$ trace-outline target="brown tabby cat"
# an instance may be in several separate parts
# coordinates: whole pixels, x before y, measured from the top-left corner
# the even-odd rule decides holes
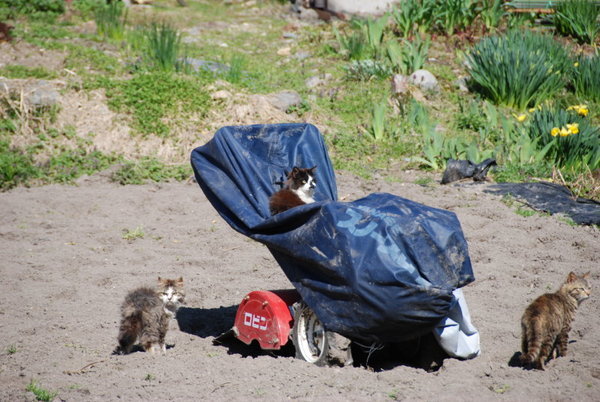
[[[287,175],[287,179],[283,184],[283,188],[271,196],[269,202],[270,211],[272,215],[280,213],[297,206],[311,203],[315,201],[313,197],[315,187],[317,182],[314,173],[316,166],[309,168],[302,168],[294,167],[291,172]]]
[[[589,297],[591,290],[587,280],[589,273],[579,276],[570,271],[566,281],[557,292],[544,294],[532,302],[527,308],[522,318],[521,324],[522,328],[522,354],[520,358],[521,364],[525,367],[533,367],[543,371],[545,362],[551,358],[552,351],[556,348],[558,356],[566,356],[568,337],[575,314],[577,308],[581,302]]]
[[[175,279],[164,279],[158,276],[158,285],[156,289],[141,287],[128,293],[122,305],[121,310],[122,317],[118,337],[119,346],[115,350],[115,354],[126,354],[131,352],[134,345],[139,341],[144,350],[153,353],[160,351],[166,353],[165,338],[170,320],[175,314],[179,306],[185,303],[185,296],[183,286],[183,278]]]

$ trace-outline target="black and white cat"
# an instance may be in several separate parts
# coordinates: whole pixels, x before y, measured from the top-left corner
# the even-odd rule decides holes
[[[314,173],[316,166],[309,168],[302,168],[294,167],[291,172],[287,175],[287,179],[283,184],[283,188],[271,196],[269,200],[269,206],[271,214],[275,215],[294,207],[310,203],[315,202],[313,197],[315,188],[317,183]]]

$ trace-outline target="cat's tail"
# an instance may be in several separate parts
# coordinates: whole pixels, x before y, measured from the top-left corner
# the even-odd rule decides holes
[[[531,367],[538,359],[541,349],[543,339],[542,338],[542,333],[541,322],[538,320],[534,320],[530,323],[522,322],[522,354],[520,357],[520,362],[523,367]]]
[[[113,354],[126,354],[130,353],[140,334],[142,323],[142,318],[140,313],[136,313],[134,314],[123,317],[119,330],[118,341],[119,344],[113,352]]]

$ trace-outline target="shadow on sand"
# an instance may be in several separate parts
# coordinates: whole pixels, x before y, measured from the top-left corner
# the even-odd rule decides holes
[[[204,338],[213,337],[213,343],[217,346],[226,347],[229,355],[238,355],[245,358],[250,357],[267,356],[293,358],[296,354],[293,342],[289,341],[279,350],[267,350],[261,349],[256,340],[249,345],[235,338],[232,329],[238,305],[208,309],[183,307],[178,310],[176,318],[181,331]],[[408,341],[383,345],[362,345],[357,342],[353,342],[352,347],[353,365],[375,371],[386,371],[402,365],[422,369],[428,372],[433,372],[438,370],[442,367],[444,359],[448,357],[435,340],[433,335],[425,335],[419,338]]]

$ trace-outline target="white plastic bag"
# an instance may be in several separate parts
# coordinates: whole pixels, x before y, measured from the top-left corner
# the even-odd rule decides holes
[[[476,357],[480,354],[480,340],[479,333],[473,325],[462,289],[457,289],[452,292],[457,301],[449,312],[448,316],[437,325],[433,332],[436,339],[440,345],[450,356],[463,359],[470,359]]]

